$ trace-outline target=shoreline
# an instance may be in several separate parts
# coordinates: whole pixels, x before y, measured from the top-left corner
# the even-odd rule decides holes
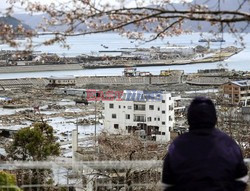
[[[136,67],[145,67],[149,66],[147,67],[156,66],[170,66],[187,65],[191,65],[205,63],[203,64],[208,63],[212,63],[226,60],[227,59],[222,59],[220,60],[204,61],[200,60],[202,61],[190,61],[184,62],[168,63],[159,63],[143,64],[136,64],[132,65],[131,63],[131,66]],[[94,66],[84,67],[84,69],[91,69],[112,68],[123,68],[127,66],[124,64],[122,65],[105,66]]]
[[[242,48],[240,49],[237,50],[239,51],[232,52],[228,52],[229,55],[225,56],[211,57],[203,58],[195,60],[184,60],[172,61],[168,63],[166,63],[166,60],[159,60],[158,62],[146,64],[145,63],[141,64],[132,64],[130,65],[134,67],[138,67],[163,66],[170,66],[187,65],[191,65],[204,63],[204,64],[208,63],[212,63],[217,62],[224,61],[233,56],[239,53],[244,49]],[[102,65],[96,66],[82,67],[86,69],[90,69],[109,68],[123,68],[130,64],[127,63],[126,64],[114,65]]]
[[[0,67],[0,74],[15,73],[37,72],[56,71],[62,71],[81,70],[95,69],[122,68],[129,66],[125,64],[102,66],[104,65],[96,66],[85,66],[85,67],[80,64],[74,64],[60,65],[50,64],[52,65],[47,64],[47,65],[27,66],[7,66]],[[217,62],[226,60],[227,58],[226,59],[222,59],[207,61],[206,60],[194,61],[179,62],[171,63],[160,63],[140,64],[130,64],[131,67],[143,67],[162,66],[170,66],[187,65],[191,65],[204,63],[204,64]]]
[[[173,61],[174,60],[164,60],[144,61],[146,60],[140,61],[136,60],[132,61],[129,61],[118,64],[113,63],[112,65],[102,65],[102,64],[90,66],[84,66],[85,64],[84,63],[66,64],[45,64],[37,65],[15,66],[1,66],[0,69],[0,74],[15,73],[36,72],[57,71],[61,71],[82,70],[95,69],[122,68],[130,66],[133,67],[142,67],[163,66],[170,66],[189,65],[200,64],[204,63],[204,64],[217,62],[224,61],[236,54],[237,54],[243,50],[244,49],[238,49],[238,51],[231,52],[227,52],[227,55],[211,57],[203,58],[195,60],[191,59],[192,60],[187,60],[181,59]]]
[[[83,69],[81,65],[79,64],[45,64],[43,65],[39,65],[33,66],[35,65],[29,66],[4,66],[0,67],[0,74],[11,73],[17,73],[34,72],[38,72],[55,71],[64,71],[77,70],[81,70]]]

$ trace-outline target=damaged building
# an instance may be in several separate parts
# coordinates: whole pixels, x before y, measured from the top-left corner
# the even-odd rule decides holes
[[[170,132],[173,128],[174,124],[174,100],[170,93],[164,92],[152,92],[133,90],[125,90],[120,100],[104,101],[104,117],[105,115],[104,126],[105,130],[112,134],[128,134],[132,133],[137,134],[142,138],[150,140],[161,141],[170,141]]]

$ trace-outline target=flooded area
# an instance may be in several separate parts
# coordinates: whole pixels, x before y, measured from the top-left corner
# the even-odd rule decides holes
[[[83,139],[87,137],[93,137],[95,132],[95,126],[98,134],[103,128],[103,123],[102,116],[100,111],[102,107],[101,103],[96,103],[91,102],[87,105],[81,104],[76,104],[74,100],[75,96],[59,95],[53,94],[53,91],[47,90],[42,90],[35,93],[39,94],[34,94],[33,90],[27,90],[24,94],[23,90],[15,90],[20,92],[18,97],[12,96],[12,101],[5,102],[3,101],[0,102],[0,126],[1,132],[2,130],[14,132],[22,128],[30,126],[34,123],[44,121],[53,127],[55,135],[60,143],[62,152],[60,156],[67,157],[72,157],[72,131],[78,128],[78,135],[79,139]],[[17,104],[28,105],[32,107],[14,108],[4,108],[10,105],[14,107],[19,105]],[[0,147],[3,151],[0,153],[4,154],[4,142],[0,142]],[[48,96],[41,97],[38,92],[45,94]],[[30,96],[30,100],[26,98]],[[31,98],[31,94],[33,95]]]

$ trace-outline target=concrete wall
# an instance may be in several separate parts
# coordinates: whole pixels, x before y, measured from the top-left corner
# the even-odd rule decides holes
[[[222,77],[195,77],[197,78],[189,79],[187,80],[186,83],[196,85],[221,85],[229,81],[229,78],[225,77],[226,78]]]
[[[83,67],[79,64],[66,64],[56,65],[50,64],[52,65],[44,65],[26,66],[8,66],[0,67],[0,73],[12,73],[29,72],[46,71],[55,71],[72,70],[81,70],[82,68]]]
[[[4,80],[0,80],[0,86],[13,88],[16,87],[25,87],[38,86],[42,86],[42,87],[46,86],[49,82],[47,79],[39,78],[38,79],[34,78],[23,78],[21,79],[12,79]]]
[[[76,78],[76,85],[79,86],[89,84],[149,84],[149,78],[145,77],[133,77],[115,76],[83,76],[85,77],[80,77]]]
[[[144,77],[140,76],[136,77],[114,76],[91,76],[77,77],[76,80],[76,86],[80,86],[88,84],[104,84],[108,85],[113,84],[176,84],[181,83],[181,75],[177,75],[179,76],[158,76]]]
[[[174,76],[159,76],[141,77],[143,76],[136,77],[114,76],[86,76],[78,77],[75,79],[75,83],[77,87],[80,87],[84,85],[91,84],[109,85],[116,84],[121,84],[125,85],[134,84],[141,84],[145,85],[150,84],[179,84],[183,82],[182,75],[176,75]],[[18,79],[0,80],[0,86],[9,87],[38,86],[44,86],[48,85],[49,81],[48,79],[44,78],[25,78],[23,79]],[[190,79],[186,80],[186,83],[197,85],[221,85],[229,81],[229,79],[227,78],[215,77],[201,77],[194,79],[190,80]]]
[[[182,83],[182,75],[176,75],[174,76],[152,76],[151,79],[151,84],[175,84]]]

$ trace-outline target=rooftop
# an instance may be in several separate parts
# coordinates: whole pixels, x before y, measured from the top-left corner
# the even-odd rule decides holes
[[[140,102],[153,101],[161,101],[162,99],[162,95],[165,94],[171,94],[163,91],[155,91],[137,90],[124,90],[123,94],[121,98],[122,100],[127,101],[136,101]]]
[[[241,87],[246,87],[250,86],[250,80],[242,80],[238,81],[232,81],[230,82]]]
[[[53,76],[48,77],[48,79],[57,80],[66,80],[64,79],[68,80],[71,79],[75,79],[75,76],[71,75],[67,76],[63,76],[59,77]]]

